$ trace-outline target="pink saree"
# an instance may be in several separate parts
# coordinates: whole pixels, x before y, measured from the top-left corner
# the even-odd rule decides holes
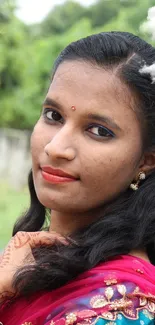
[[[58,289],[48,292],[37,293],[30,298],[19,298],[9,306],[1,308],[0,313],[0,322],[4,325],[70,325],[79,324],[77,325],[96,324],[100,325],[109,324],[109,325],[116,324],[131,324],[131,320],[136,324],[154,324],[155,314],[155,266],[139,258],[129,255],[122,255],[107,262],[103,263],[79,276],[73,281]]]

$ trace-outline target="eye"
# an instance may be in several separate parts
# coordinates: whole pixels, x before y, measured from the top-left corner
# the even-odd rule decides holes
[[[58,122],[62,122],[62,116],[56,111],[52,109],[46,108],[45,108],[43,112],[43,115],[46,120],[47,118],[47,120],[52,122],[53,121]]]
[[[108,138],[113,137],[115,136],[113,132],[108,129],[107,128],[100,125],[94,125],[90,127],[88,128],[90,129],[87,129],[92,131],[88,131],[91,133],[97,136],[97,137]]]

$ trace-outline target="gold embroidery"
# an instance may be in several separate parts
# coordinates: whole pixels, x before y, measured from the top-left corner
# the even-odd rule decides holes
[[[136,298],[134,297],[141,298],[145,298],[149,301],[155,302],[155,296],[150,294],[146,295],[148,294],[143,294],[145,293],[138,291],[140,292],[134,293],[136,292],[130,293],[128,293],[127,296],[131,298]]]
[[[119,293],[123,296],[126,294],[126,289],[125,285],[117,285],[117,289]]]
[[[114,279],[108,278],[110,279],[105,279],[104,282],[107,286],[117,284],[117,280],[115,279]]]
[[[148,308],[150,312],[154,313],[155,311],[155,303],[151,301],[148,301]]]
[[[144,272],[140,269],[136,269],[136,273],[137,271],[138,273],[143,274]]]
[[[91,323],[91,319],[86,318],[85,321],[89,323],[90,325]]]
[[[66,318],[66,325],[69,325],[74,323],[77,319],[76,315],[73,313],[71,313],[67,315]]]
[[[105,312],[100,315],[104,316],[102,317],[109,320],[115,320],[116,319],[116,315],[113,313],[109,312]]]
[[[145,316],[150,320],[154,319],[154,316],[146,309],[145,309],[142,311]]]
[[[140,297],[140,306],[145,306],[147,304],[147,300],[146,297]]]
[[[133,318],[135,318],[135,314],[133,310],[131,309],[126,308],[125,310],[124,310],[127,315]]]
[[[134,292],[132,293],[136,293],[134,294],[139,293],[139,289],[140,290],[138,286],[134,289]]]
[[[122,314],[126,319],[137,320],[139,316],[138,314],[140,310],[150,319],[153,319],[153,313],[155,313],[155,297],[149,293],[147,295],[142,292],[138,286],[130,293],[127,293],[127,287],[123,284],[116,284],[113,289],[111,285],[105,288],[104,294],[95,296],[90,299],[90,305],[93,309],[102,308],[104,309],[98,312],[98,316],[94,309],[94,315],[90,314],[90,310],[83,310],[75,312],[70,313],[66,315],[66,321],[65,325],[73,325],[79,319],[81,321],[76,324],[78,325],[96,325],[99,318],[100,319],[104,319],[111,322],[107,325],[115,325],[115,322],[118,316],[118,314],[120,318]],[[114,293],[119,293],[122,297],[114,299]],[[112,283],[107,281],[117,281],[113,279],[107,279],[105,280],[107,284]],[[50,325],[55,325],[52,321]],[[135,297],[137,302],[135,303]],[[26,323],[22,325],[27,325]]]
[[[113,297],[114,293],[114,291],[112,287],[109,287],[105,289],[105,295],[108,300],[109,303],[109,300]]]
[[[106,306],[108,303],[104,296],[99,295],[94,297],[93,297],[90,302],[90,305],[94,308],[100,308]]]
[[[115,310],[119,310],[127,308],[131,306],[132,306],[132,301],[130,300],[126,300],[123,298],[121,299],[117,300],[119,299],[117,299],[113,301],[110,305],[110,308]]]
[[[24,323],[20,325],[34,325],[30,322],[26,322]]]

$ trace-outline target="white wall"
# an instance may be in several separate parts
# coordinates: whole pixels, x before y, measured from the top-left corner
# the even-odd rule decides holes
[[[8,182],[10,186],[18,190],[27,184],[27,179],[28,173],[31,167],[31,157],[29,148],[30,136],[30,132],[26,131],[17,130],[11,129],[0,129],[0,181],[4,180]]]

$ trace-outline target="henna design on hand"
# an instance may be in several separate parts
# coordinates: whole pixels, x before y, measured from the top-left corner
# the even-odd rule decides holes
[[[54,232],[41,231],[35,232],[27,232],[21,231],[16,234],[10,241],[4,251],[4,252],[0,258],[0,294],[1,292],[0,301],[5,297],[1,295],[5,292],[4,291],[10,294],[15,294],[15,293],[12,287],[12,280],[14,275],[18,269],[23,266],[28,262],[30,264],[36,262],[32,253],[32,249],[39,246],[45,246],[52,245],[56,242],[59,242],[64,245],[68,245],[68,241],[62,236]],[[29,257],[29,259],[26,258]]]

